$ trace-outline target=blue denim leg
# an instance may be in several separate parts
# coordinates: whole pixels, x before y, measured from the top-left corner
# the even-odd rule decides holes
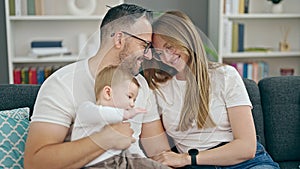
[[[280,169],[279,165],[275,162],[273,161],[271,157],[266,151],[264,147],[258,141],[257,143],[257,148],[256,153],[254,158],[241,163],[236,165],[231,166],[221,167],[219,168],[226,169]]]
[[[256,153],[254,158],[243,162],[235,165],[229,166],[212,166],[214,165],[208,166],[203,166],[205,165],[199,166],[185,166],[184,169],[280,169],[279,165],[275,162],[273,161],[271,157],[266,151],[264,147],[258,141],[257,144],[257,148]]]

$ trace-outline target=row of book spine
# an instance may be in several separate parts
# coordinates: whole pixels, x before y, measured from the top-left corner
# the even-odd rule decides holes
[[[14,84],[41,84],[53,73],[61,67],[62,66],[48,66],[44,67],[18,67],[14,68],[13,72],[14,80]]]
[[[260,62],[233,62],[228,64],[230,65],[236,68],[236,69],[239,73],[242,78],[246,78],[254,80],[256,82],[257,82],[262,79],[266,77],[268,77],[269,73],[269,67],[267,63],[262,61],[258,61]]]
[[[12,16],[16,16],[33,15],[43,15],[44,13],[44,0],[9,0],[9,9],[10,13],[8,13]]]
[[[249,0],[224,0],[223,13],[226,14],[240,14],[249,13]]]
[[[245,25],[242,23],[238,23],[230,21],[227,19],[225,19],[224,22],[224,29],[223,33],[224,37],[223,46],[223,51],[224,53],[239,52],[243,52],[245,51],[244,47]]]

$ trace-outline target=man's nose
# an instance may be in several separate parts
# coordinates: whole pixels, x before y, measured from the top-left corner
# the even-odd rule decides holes
[[[152,49],[150,48],[147,53],[144,53],[143,57],[144,55],[144,59],[151,60],[152,58]]]

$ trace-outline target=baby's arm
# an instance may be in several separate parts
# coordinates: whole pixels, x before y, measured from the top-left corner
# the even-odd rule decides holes
[[[123,120],[127,120],[132,118],[139,114],[147,113],[147,110],[143,108],[132,108],[134,109],[124,110]]]

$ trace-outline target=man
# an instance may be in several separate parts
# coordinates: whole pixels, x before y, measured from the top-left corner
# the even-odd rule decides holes
[[[138,146],[138,136],[133,134],[130,123],[124,122],[105,126],[101,131],[95,133],[90,136],[71,142],[69,137],[72,130],[72,125],[76,116],[76,112],[78,105],[84,101],[95,101],[94,90],[93,92],[95,74],[106,66],[119,64],[121,63],[129,69],[133,74],[137,74],[143,59],[152,59],[152,54],[150,49],[151,45],[151,35],[152,31],[151,22],[151,13],[142,8],[134,5],[123,4],[110,9],[104,18],[100,27],[101,35],[101,45],[96,55],[88,59],[71,64],[57,71],[45,81],[41,87],[37,98],[25,148],[24,167],[32,169],[39,168],[80,168],[105,152],[110,149],[122,150],[132,146]],[[136,101],[136,106],[147,108],[147,114],[142,118],[143,126],[140,130],[141,137],[148,138],[141,142],[148,156],[152,156],[169,148],[159,117],[157,110],[148,110],[146,104],[153,104],[153,98],[145,80],[140,74],[137,77],[141,86],[139,95]],[[161,144],[157,147],[152,143],[159,140]]]

